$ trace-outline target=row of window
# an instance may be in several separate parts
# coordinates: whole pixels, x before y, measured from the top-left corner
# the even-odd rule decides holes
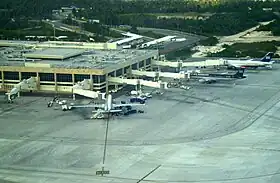
[[[7,80],[19,80],[19,73],[17,72],[4,71],[4,79]],[[57,74],[57,82],[72,82],[72,75],[70,74]],[[54,75],[53,73],[39,73],[40,81],[53,81],[55,80]],[[75,74],[74,77],[74,82],[82,81],[82,80],[86,79],[90,79],[90,75]],[[33,76],[34,77],[36,77],[37,74],[34,72],[22,72],[21,74],[21,78],[23,79],[27,79]],[[97,75],[93,75],[93,82],[95,83],[99,83],[105,82],[105,75],[99,76],[99,79]],[[2,74],[0,74],[0,79],[2,79]]]
[[[144,66],[144,61],[140,61],[142,62],[139,62],[139,68],[145,67]],[[146,65],[150,65],[151,63],[151,58],[150,58],[146,60]],[[132,65],[132,69],[134,70],[137,69],[137,63],[136,63]]]
[[[4,71],[4,76],[5,80],[19,80],[19,73],[17,72]],[[57,74],[57,82],[72,82],[72,75],[70,74]],[[40,80],[43,81],[54,81],[54,74],[52,73],[39,73]],[[90,75],[75,74],[74,77],[74,82],[82,81],[82,80],[86,79],[90,79]],[[21,78],[23,79],[27,79],[33,76],[34,77],[36,77],[36,73],[34,72],[22,72],[21,74]],[[93,82],[96,83],[100,83],[105,82],[105,75],[99,76],[93,75]],[[120,69],[116,71],[116,76],[121,76],[122,74],[122,69]],[[139,62],[139,67],[143,67],[144,65],[144,61],[140,61],[142,62]],[[136,63],[132,65],[132,69],[137,69],[137,63]],[[146,62],[147,65],[151,64],[151,59],[146,60]],[[128,67],[124,68],[124,74],[126,74],[128,69],[129,69],[129,65]],[[109,76],[114,77],[114,72],[110,72],[112,73],[109,73]],[[2,75],[0,73],[0,79],[2,79]]]

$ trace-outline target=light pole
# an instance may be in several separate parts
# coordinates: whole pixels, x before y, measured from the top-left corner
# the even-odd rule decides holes
[[[108,134],[109,122],[110,112],[109,110],[108,115],[106,122],[106,128],[105,133],[104,146],[103,155],[102,164],[102,168],[100,172],[100,170],[96,171],[96,175],[100,175],[103,176],[105,174],[109,174],[109,170],[105,170],[104,168],[105,168],[104,164],[105,166],[106,154],[107,144]],[[108,97],[108,92],[106,92],[107,94]]]
[[[103,176],[104,172],[105,172],[104,167],[106,156],[106,150],[107,146],[108,134],[109,121],[110,113],[108,113],[108,117],[106,121],[106,125],[105,138],[104,147],[103,156],[102,167],[102,171],[101,175]]]
[[[55,41],[55,25],[53,23],[53,32],[54,36],[53,40]]]

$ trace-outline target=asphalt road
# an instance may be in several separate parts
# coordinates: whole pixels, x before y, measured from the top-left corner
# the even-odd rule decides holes
[[[96,35],[95,34],[91,32],[84,30],[76,29],[72,28],[75,26],[71,26],[63,23],[59,20],[55,20],[53,21],[43,21],[43,22],[55,27],[56,29],[60,29],[62,30],[74,32],[78,34],[82,34],[88,36],[88,37],[92,37]],[[64,29],[67,28],[67,30]]]
[[[144,108],[146,113],[133,115],[126,117],[116,117],[110,120],[109,127],[107,154],[104,168],[110,170],[110,174],[103,177],[95,176],[95,171],[101,169],[104,133],[106,126],[104,120],[85,120],[89,115],[89,111],[69,111],[65,112],[46,107],[49,99],[44,97],[21,97],[13,104],[5,104],[0,97],[0,179],[22,182],[50,182],[54,183],[75,182],[100,182],[129,183],[136,182],[157,167],[157,169],[143,180],[143,182],[175,182],[248,183],[278,183],[280,179],[279,139],[280,113],[280,66],[276,64],[276,68],[271,71],[264,70],[256,71],[249,71],[247,79],[239,81],[226,87],[221,87],[214,85],[199,85],[187,91],[174,89],[159,96],[155,96],[149,100]],[[124,96],[118,100],[124,100]]]

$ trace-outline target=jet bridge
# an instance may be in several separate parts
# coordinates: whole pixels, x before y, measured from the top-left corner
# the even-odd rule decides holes
[[[92,83],[90,79],[84,79],[84,80],[75,84],[72,89],[73,95],[73,99],[74,101],[76,97],[75,96],[76,94],[90,98],[99,98],[99,97],[103,98],[105,97],[103,93],[92,91],[90,90],[91,88]]]
[[[186,62],[180,61],[176,62],[162,61],[154,61],[153,63],[154,65],[163,66],[173,67],[177,68],[190,67],[200,67],[217,66],[221,66],[226,65],[226,64],[225,60],[219,59],[215,59],[217,60],[208,60],[196,62]]]
[[[167,89],[167,84],[169,83],[165,82],[160,82],[162,81],[156,82],[150,81],[138,79],[130,79],[114,77],[108,77],[108,81],[114,83],[125,84],[138,86],[136,85],[142,85],[150,87],[163,89]]]
[[[148,71],[144,71],[132,70],[131,73],[132,75],[145,76],[156,78],[162,77],[178,79],[190,79],[190,73],[186,72],[173,73],[171,72],[160,72]]]
[[[31,77],[28,79],[24,79],[19,83],[14,85],[14,86],[10,91],[10,92],[5,93],[7,97],[8,101],[8,102],[12,102],[15,98],[20,96],[20,91],[29,90],[27,91],[37,90],[38,88],[37,81],[37,77]]]

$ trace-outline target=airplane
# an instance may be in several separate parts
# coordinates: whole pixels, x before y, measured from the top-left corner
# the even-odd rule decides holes
[[[132,103],[126,103],[114,104],[113,101],[112,96],[113,95],[109,94],[106,99],[105,103],[103,104],[97,104],[79,105],[73,105],[69,108],[67,109],[78,108],[96,108],[97,110],[92,111],[93,113],[102,114],[109,114],[121,112],[123,111],[122,108],[125,107],[130,108],[134,106],[142,106],[146,104]]]
[[[156,46],[157,47],[161,45],[162,43],[171,42],[182,42],[188,40],[185,38],[179,38],[176,36],[166,36],[161,38],[148,42],[144,43],[138,46],[140,48],[147,48],[152,46]]]
[[[239,60],[226,60],[228,67],[228,69],[232,69],[247,68],[253,68],[255,69],[259,67],[263,67],[272,68],[272,64],[275,62],[271,60],[274,54],[273,52],[268,52],[263,58],[259,59],[255,59]]]
[[[247,76],[244,75],[245,70],[246,69],[242,68],[235,73],[227,73],[229,72],[223,73],[214,73],[204,74],[200,74],[196,76],[192,76],[194,77],[192,78],[199,79],[198,81],[201,83],[208,83],[206,84],[216,83],[218,81],[232,81],[238,79],[246,78]]]
[[[172,38],[171,41],[174,42],[182,42],[188,40],[185,38]]]

